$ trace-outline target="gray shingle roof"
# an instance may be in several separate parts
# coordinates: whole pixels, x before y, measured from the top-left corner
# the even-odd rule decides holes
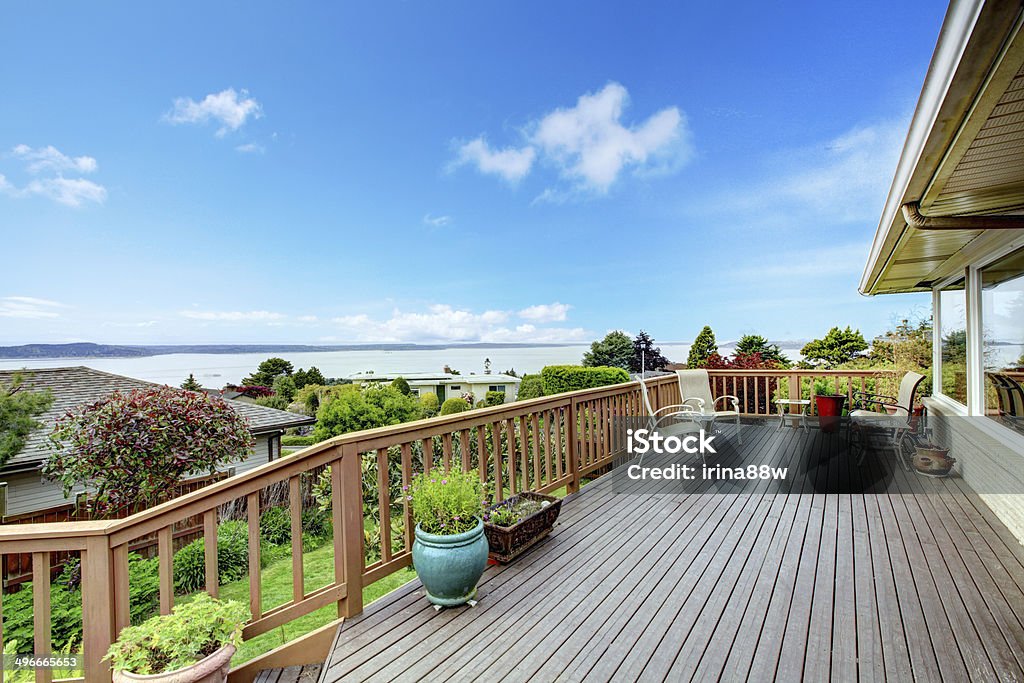
[[[37,418],[44,425],[29,436],[23,449],[5,465],[4,469],[19,468],[45,460],[49,454],[45,439],[55,420],[71,408],[100,400],[114,391],[127,391],[150,388],[161,385],[79,366],[74,367],[22,370],[0,370],[0,382],[8,384],[17,372],[24,376],[24,388],[35,390],[49,389],[55,399],[50,409]],[[314,418],[253,404],[228,400],[229,405],[249,421],[250,430],[255,434],[315,423]]]

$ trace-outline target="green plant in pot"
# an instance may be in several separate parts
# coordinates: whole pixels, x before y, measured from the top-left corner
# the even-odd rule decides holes
[[[839,379],[835,377],[834,382],[835,391],[831,392],[827,381],[815,382],[815,401],[820,427],[823,432],[830,433],[837,431],[840,425],[841,418],[847,397],[839,392]]]
[[[134,681],[156,681],[162,683],[216,683],[226,680],[231,658],[241,641],[242,627],[250,616],[248,608],[236,601],[219,601],[201,592],[195,599],[175,607],[170,614],[153,617],[140,625],[125,627],[105,657],[112,664],[114,683]]]
[[[434,471],[414,476],[408,491],[416,526],[412,554],[414,567],[431,603],[441,606],[455,606],[475,599],[478,582],[487,564],[488,548],[482,517],[484,502],[484,489],[476,474],[457,471]]]

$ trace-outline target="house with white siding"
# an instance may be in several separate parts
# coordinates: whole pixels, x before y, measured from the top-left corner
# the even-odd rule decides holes
[[[0,371],[0,383],[9,384],[16,373],[23,376],[25,390],[41,391],[49,390],[54,398],[52,405],[44,414],[35,418],[43,425],[31,433],[23,448],[0,469],[0,518],[64,509],[75,504],[75,498],[82,492],[73,492],[69,498],[65,497],[60,483],[41,476],[41,467],[48,456],[47,437],[56,419],[75,407],[101,400],[115,391],[125,392],[140,389],[150,389],[160,385],[80,366],[16,371],[8,370]],[[315,423],[315,418],[239,401],[227,400],[228,404],[247,420],[256,444],[250,453],[241,455],[230,467],[230,474],[238,474],[280,457],[280,437],[286,429]]]

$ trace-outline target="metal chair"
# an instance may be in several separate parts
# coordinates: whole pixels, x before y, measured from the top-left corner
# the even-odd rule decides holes
[[[648,388],[641,373],[637,380],[640,386],[640,391],[647,416],[647,428],[651,431],[656,431],[664,437],[686,435],[695,433],[700,431],[700,425],[692,416],[701,412],[692,405],[682,404],[665,406],[656,410],[654,409],[648,393]],[[641,454],[637,464],[642,464],[643,454]],[[674,421],[667,424],[663,424],[670,419]]]
[[[677,371],[680,395],[684,404],[694,403],[701,412],[709,412],[714,414],[716,421],[724,419],[735,423],[738,444],[743,444],[740,418],[741,414],[739,401],[738,397],[731,395],[723,395],[716,398],[712,397],[709,374],[704,368],[696,370],[681,370]],[[732,406],[731,410],[717,410],[718,402],[728,400]]]
[[[924,376],[915,372],[908,372],[903,377],[896,397],[860,391],[854,392],[847,430],[847,441],[852,447],[854,434],[858,437],[857,444],[861,451],[858,462],[862,462],[866,451],[865,442],[871,434],[880,434],[889,441],[888,446],[898,453],[904,438],[914,429],[913,412],[914,398],[920,383],[924,380]],[[871,409],[873,406],[885,408],[887,412],[883,414]]]

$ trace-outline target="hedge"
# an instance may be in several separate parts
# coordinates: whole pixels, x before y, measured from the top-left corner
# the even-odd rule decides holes
[[[442,405],[440,411],[440,415],[446,415],[463,412],[470,408],[469,404],[464,399],[455,397],[446,400]]]
[[[599,366],[595,367],[587,367],[571,365],[545,366],[541,372],[541,381],[544,395],[551,395],[565,392],[616,384],[629,381],[629,376],[627,372],[620,368]]]
[[[518,394],[518,400],[525,400],[542,397],[544,393],[541,375],[537,374],[524,375],[520,384]]]
[[[317,443],[317,441],[313,435],[304,436],[290,435],[281,436],[281,445],[287,447],[305,447],[313,445]]]

